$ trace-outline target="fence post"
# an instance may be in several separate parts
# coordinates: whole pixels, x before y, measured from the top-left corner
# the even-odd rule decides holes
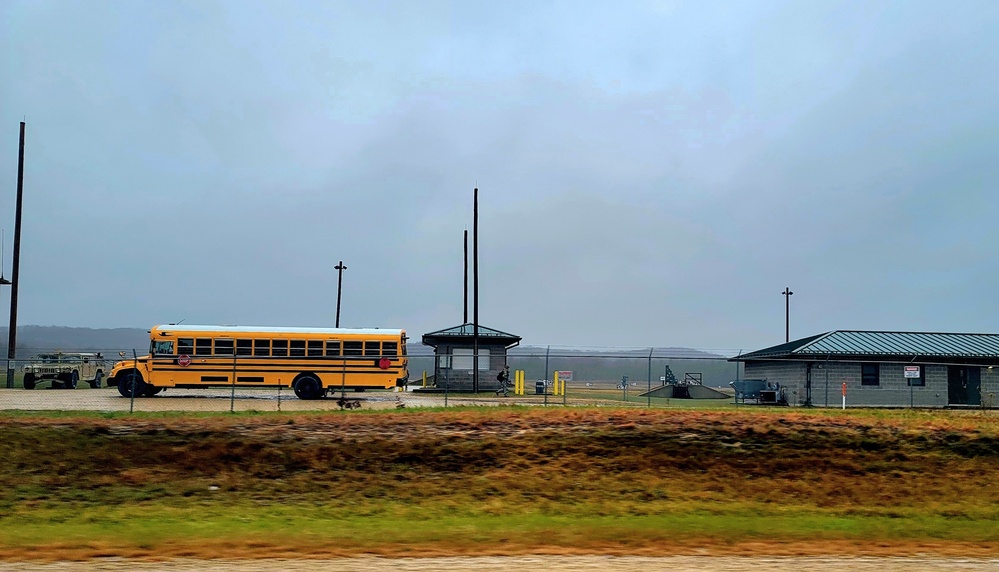
[[[546,348],[545,365],[545,385],[543,393],[544,397],[544,405],[547,406],[548,398],[548,392],[547,387],[549,371],[549,365],[550,345]]]
[[[134,404],[136,389],[136,378],[137,376],[135,372],[138,368],[138,366],[136,350],[133,348],[132,352],[133,354],[133,371],[129,377],[132,385],[130,393],[130,407],[129,412],[131,415],[134,411]]]
[[[234,402],[236,381],[237,369],[237,365],[236,346],[235,348],[236,343],[234,339],[233,346],[233,364],[231,385],[230,408],[230,413],[234,413]]]
[[[647,407],[651,409],[651,389],[652,385],[651,380],[651,369],[652,357],[654,350],[653,346],[650,350],[648,360],[648,380],[647,403]]]

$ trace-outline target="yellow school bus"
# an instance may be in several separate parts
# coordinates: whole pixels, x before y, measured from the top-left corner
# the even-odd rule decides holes
[[[194,325],[158,325],[150,330],[149,354],[116,363],[106,383],[116,387],[123,397],[152,396],[167,388],[242,387],[291,387],[300,399],[319,399],[332,390],[385,389],[405,385],[408,379],[408,363],[405,331],[400,329],[376,329],[261,327]]]

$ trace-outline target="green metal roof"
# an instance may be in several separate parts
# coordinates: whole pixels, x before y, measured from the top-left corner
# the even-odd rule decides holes
[[[471,341],[474,336],[474,325],[470,323],[466,323],[461,325],[432,332],[423,335],[423,343],[427,345],[434,345],[445,340],[456,340]],[[485,339],[497,342],[501,342],[506,345],[517,344],[521,341],[521,337],[494,329],[478,325],[478,335],[480,339]]]
[[[950,358],[999,359],[999,334],[938,333],[837,330],[759,350],[733,358],[734,362],[758,359],[779,359],[845,357],[931,358]]]

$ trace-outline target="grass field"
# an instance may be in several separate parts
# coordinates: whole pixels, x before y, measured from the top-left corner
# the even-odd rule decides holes
[[[592,553],[670,554],[703,552],[796,554],[928,552],[975,555],[999,553],[999,420],[992,412],[787,410],[732,408],[709,411],[663,409],[477,407],[460,409],[345,412],[317,414],[149,415],[4,413],[0,418],[0,485],[0,558],[46,558],[210,556]]]

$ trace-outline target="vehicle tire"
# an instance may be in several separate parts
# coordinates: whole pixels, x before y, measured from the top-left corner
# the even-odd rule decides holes
[[[149,384],[144,384],[144,388],[141,396],[151,397],[161,392],[164,389],[161,387],[155,387]]]
[[[68,377],[68,379],[64,383],[64,387],[67,389],[75,389],[78,387],[79,379],[79,375],[78,371],[73,371]]]
[[[35,375],[31,373],[26,373],[23,380],[23,385],[24,389],[29,390],[33,390],[36,386]]]
[[[97,371],[94,379],[89,382],[91,388],[100,388],[102,379],[103,371]]]
[[[146,385],[142,379],[141,375],[135,371],[119,375],[117,387],[121,396],[128,398],[133,397],[133,383],[134,385],[134,397],[140,397],[144,395]]]
[[[312,400],[320,398],[323,392],[319,379],[311,375],[301,375],[294,383],[294,391],[297,397],[304,400]]]

